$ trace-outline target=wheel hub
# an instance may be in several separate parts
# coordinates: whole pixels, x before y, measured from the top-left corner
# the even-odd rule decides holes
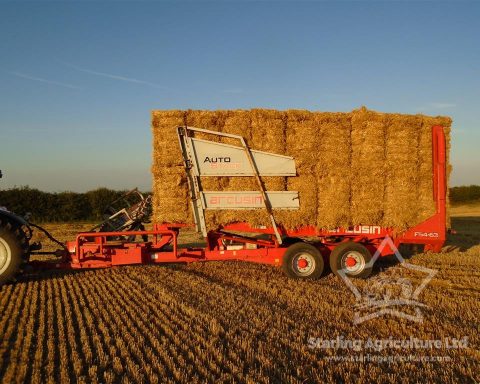
[[[2,274],[8,267],[10,263],[11,257],[10,247],[8,245],[4,239],[0,238],[0,274]]]
[[[348,256],[345,263],[347,267],[354,267],[357,263],[354,257],[352,257]]]
[[[302,269],[307,267],[308,265],[308,261],[304,259],[299,259],[298,262],[298,267]]]
[[[342,266],[345,272],[351,275],[355,275],[361,273],[365,269],[366,263],[365,259],[361,253],[356,251],[350,251],[345,254],[342,258]]]
[[[294,257],[293,261],[293,265],[295,270],[298,275],[303,276],[308,276],[314,272],[316,266],[315,265],[315,261],[313,256],[308,253],[299,253]]]

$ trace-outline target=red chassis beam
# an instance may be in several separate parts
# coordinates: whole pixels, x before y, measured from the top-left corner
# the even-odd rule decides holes
[[[286,248],[270,246],[253,249],[225,249],[209,250],[205,248],[178,248],[178,236],[180,228],[190,226],[183,224],[156,225],[153,231],[105,232],[88,232],[78,234],[76,240],[67,243],[68,254],[65,254],[60,262],[31,262],[34,267],[40,269],[85,269],[104,268],[121,265],[169,263],[181,263],[201,261],[228,260],[241,260],[276,265],[281,265],[282,258]],[[152,237],[152,241],[146,242],[139,242],[120,240],[111,240],[111,238],[137,236],[147,235]],[[258,241],[261,246],[268,245],[266,241]]]

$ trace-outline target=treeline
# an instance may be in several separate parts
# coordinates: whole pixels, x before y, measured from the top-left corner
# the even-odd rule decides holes
[[[105,209],[110,203],[123,195],[126,191],[116,191],[105,188],[101,188],[84,193],[66,192],[55,193],[45,192],[27,187],[21,187],[4,190],[0,190],[0,205],[17,214],[23,216],[27,213],[31,213],[31,222],[61,222],[84,221],[97,221],[102,219],[102,215]]]
[[[127,191],[118,191],[105,188],[101,188],[84,193],[66,192],[55,193],[45,192],[35,189],[27,187],[21,187],[4,190],[0,190],[0,207],[5,207],[21,216],[31,212],[31,222],[62,222],[85,221],[97,221],[101,220],[105,209],[110,203],[123,195]],[[477,185],[450,187],[450,202],[453,204],[461,204],[473,202],[480,202],[480,186]]]
[[[480,202],[480,185],[471,185],[469,186],[462,186],[454,187],[450,188],[450,200],[452,204],[458,204],[474,202]]]

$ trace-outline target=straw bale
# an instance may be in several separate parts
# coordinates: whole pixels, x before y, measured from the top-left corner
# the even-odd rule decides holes
[[[364,224],[377,223],[381,222],[383,214],[385,155],[386,115],[381,113],[369,111],[364,107],[360,109],[352,112],[352,137],[351,186],[351,219],[354,224]]]
[[[313,173],[295,177],[288,177],[288,191],[298,191],[299,195],[300,208],[297,210],[274,210],[274,214],[277,221],[285,227],[290,229],[297,228],[303,225],[311,225],[315,226],[317,222],[318,200],[318,191],[317,176]]]
[[[320,124],[320,120],[315,118],[315,113],[303,110],[288,110],[286,113],[287,118],[286,129],[286,151],[287,155],[294,157],[297,169],[301,172],[305,170],[311,173],[316,168],[318,161],[317,157],[319,141],[321,140]]]
[[[192,216],[190,206],[190,199],[188,195],[188,190],[187,181],[185,175],[185,171],[183,167],[172,167],[166,168],[162,171],[158,171],[154,174],[153,197],[152,206],[153,204],[153,221],[159,223],[164,222],[191,222]]]
[[[152,111],[152,125],[153,147],[153,153],[152,172],[155,172],[157,167],[163,168],[172,166],[181,165],[183,162],[180,148],[176,144],[178,141],[176,127],[185,125],[185,111],[173,110],[171,111]]]
[[[221,132],[224,124],[227,113],[226,111],[216,111],[194,110],[188,110],[186,113],[186,123],[188,126]],[[221,141],[218,137],[214,135],[205,134],[201,133],[196,133],[197,138],[205,139],[211,141]]]
[[[334,228],[340,226],[347,226],[351,224],[350,204],[351,186],[351,175],[350,171],[351,153],[351,113],[335,113],[317,112],[314,117],[319,127],[320,134],[318,138],[318,148],[316,151],[318,160],[316,170],[318,190],[318,215],[317,226],[327,228]]]
[[[268,152],[270,153],[284,155],[286,148],[286,139],[285,135],[286,125],[286,113],[280,111],[265,109],[253,109],[251,112],[251,126],[252,138],[251,143],[252,149]],[[286,179],[283,177],[270,177],[262,177],[262,181],[266,190],[273,191],[281,191],[286,189]]]
[[[419,140],[422,123],[422,118],[418,115],[387,114],[387,131],[385,149],[386,153],[385,166],[385,178],[384,215],[383,226],[392,226],[402,229],[414,224],[418,223],[419,219],[417,207],[417,191],[419,184],[418,165],[420,161],[418,155]]]
[[[317,156],[320,137],[320,128],[319,119],[315,119],[315,113],[304,110],[286,110],[286,126],[285,131],[286,155],[294,157],[297,171],[297,177],[287,177],[287,191],[299,191],[300,210],[279,210],[274,213],[279,222],[288,228],[293,228],[308,224],[316,225],[318,212],[318,201],[317,168],[318,160]]]
[[[256,145],[254,149],[279,154],[284,154],[286,145],[285,140],[285,125],[286,121],[284,112],[265,109],[253,109],[251,112],[251,119],[252,145]]]
[[[185,170],[183,166],[179,166],[177,167],[172,167],[159,170],[154,173],[154,178],[156,182],[161,188],[157,192],[163,195],[176,197],[175,196],[179,195],[183,196],[188,190],[187,179]]]
[[[241,110],[226,111],[223,132],[226,133],[237,135],[244,137],[248,144],[251,144],[252,137],[251,120],[251,115],[250,111]],[[238,139],[230,139],[232,140],[225,143],[237,146],[242,145]]]
[[[189,213],[190,207],[186,203],[190,201],[185,198],[176,198],[162,197],[158,197],[154,200],[154,204],[160,208],[154,209],[153,219],[155,223],[180,223],[191,222],[193,216]],[[175,207],[167,209],[162,207]]]
[[[183,165],[183,160],[179,146],[175,145],[178,141],[176,128],[185,124],[185,111],[171,110],[173,111],[152,111],[153,158],[152,166],[153,182],[153,199],[152,203],[153,209],[153,220],[158,223],[163,222],[183,222],[191,220],[191,214],[188,206],[189,200],[187,194],[186,177]]]
[[[225,121],[223,132],[226,133],[243,136],[249,146],[251,145],[253,136],[252,134],[251,117],[250,111],[237,110],[235,111],[230,111],[227,115]],[[223,189],[231,191],[250,191],[258,190],[257,182],[254,177],[233,176],[235,177],[226,178],[228,181]],[[237,139],[230,139],[226,142],[231,145],[241,146],[241,142]]]

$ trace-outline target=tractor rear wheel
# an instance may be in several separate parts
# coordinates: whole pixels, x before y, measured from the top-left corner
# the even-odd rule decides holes
[[[330,258],[330,266],[332,271],[338,276],[341,270],[345,276],[357,278],[366,278],[371,274],[372,270],[371,260],[372,256],[368,249],[362,244],[351,241],[347,241],[336,246],[331,253]]]
[[[324,261],[320,251],[312,245],[304,242],[298,242],[289,246],[286,251],[283,258],[283,269],[287,276],[292,278],[313,279],[321,278],[324,268]]]
[[[19,273],[24,265],[27,261],[26,245],[28,248],[28,241],[25,236],[25,235],[21,229],[16,229],[8,223],[0,223],[0,286],[10,281],[14,280],[15,276]]]

